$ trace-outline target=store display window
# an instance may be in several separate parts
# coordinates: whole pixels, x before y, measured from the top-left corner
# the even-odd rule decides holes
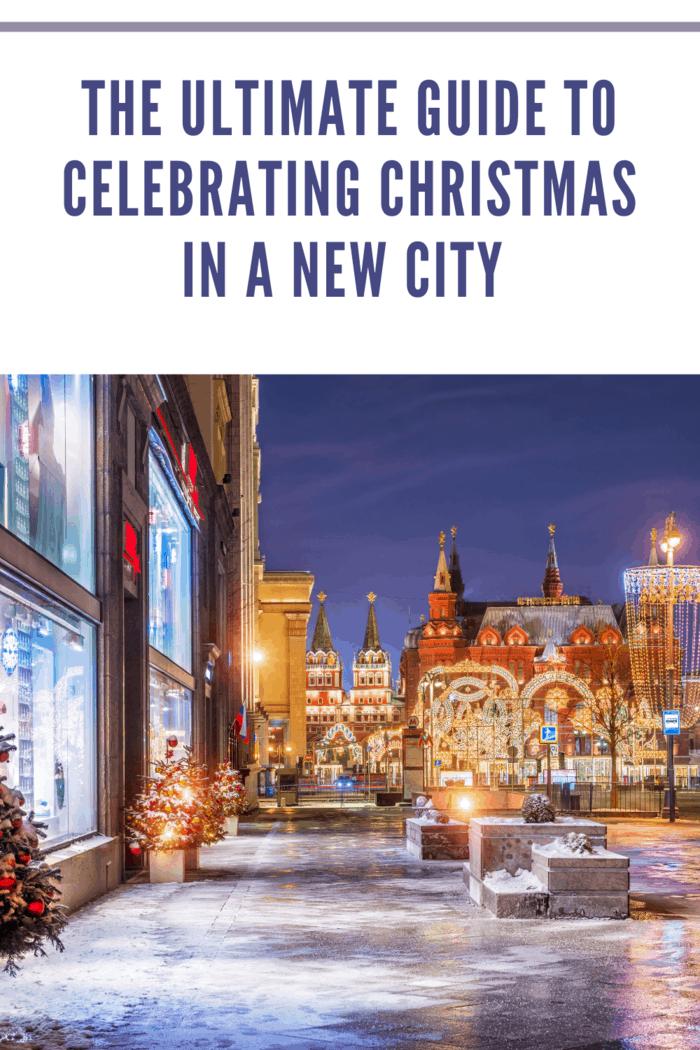
[[[149,456],[149,641],[152,646],[186,671],[190,672],[192,660],[191,601],[191,527],[177,497],[152,451]]]
[[[168,737],[174,737],[179,741],[174,753],[176,757],[184,756],[184,745],[191,745],[192,701],[192,692],[152,665],[150,671],[149,754],[151,763],[164,757],[166,749],[166,741]]]
[[[94,592],[94,398],[92,375],[40,375],[0,374],[0,524],[90,591]]]
[[[32,810],[47,827],[46,845],[96,831],[95,628],[62,606],[0,574],[0,724],[5,732],[16,733],[17,752],[11,752],[8,763],[0,763],[0,776],[7,777],[6,784],[23,792],[27,814]]]

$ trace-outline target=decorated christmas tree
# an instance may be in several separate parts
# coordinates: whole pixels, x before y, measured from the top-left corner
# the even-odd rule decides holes
[[[39,858],[39,837],[46,837],[45,825],[35,821],[33,810],[28,817],[22,807],[25,801],[21,791],[6,787],[4,775],[0,780],[0,954],[5,960],[5,972],[16,976],[18,962],[25,954],[46,955],[42,943],[47,941],[60,951],[65,950],[59,935],[66,922],[57,899],[60,895],[57,883],[61,876],[58,868],[52,868]],[[8,762],[12,751],[16,751],[16,746],[11,743],[15,734],[0,736],[0,762]]]
[[[241,775],[238,771],[233,769],[230,762],[226,761],[220,764],[215,771],[212,786],[212,792],[222,808],[225,817],[237,816],[246,812],[247,806],[246,794]]]
[[[168,741],[164,759],[155,763],[155,776],[146,778],[145,788],[136,798],[132,807],[126,809],[125,816],[127,841],[132,852],[138,855],[143,849],[158,852],[188,849],[211,844],[224,838],[222,808],[208,785],[207,767],[194,760],[192,747],[185,747],[185,757],[174,760],[174,749],[179,741],[171,736]]]

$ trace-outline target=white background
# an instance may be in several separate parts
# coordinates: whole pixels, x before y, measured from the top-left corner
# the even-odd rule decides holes
[[[136,370],[159,355],[171,371],[594,371],[695,371],[697,273],[697,34],[9,34],[0,36],[2,250],[0,259],[3,347],[45,355],[69,349],[96,356],[92,370]],[[164,160],[163,189],[169,160],[216,160],[224,170],[224,211],[235,159],[249,160],[256,216],[163,218],[71,218],[63,212],[63,168],[68,160],[113,160],[111,205],[116,209],[118,160],[130,160],[133,173],[130,203],[141,205],[138,174],[144,159]],[[446,88],[448,79],[512,79],[521,91],[521,121],[517,133],[506,137],[476,135],[425,137],[417,132],[416,91],[419,80],[431,78]],[[438,167],[435,216],[387,218],[379,209],[379,168],[385,159],[409,160],[482,160],[482,216],[440,218]],[[266,217],[259,159],[294,159],[356,160],[360,168],[360,217],[320,216]],[[346,137],[263,137],[260,99],[252,137],[240,137],[239,78],[265,80],[297,82],[313,77],[315,128],[326,78],[338,79],[344,106]],[[467,299],[458,299],[449,268],[445,298],[411,299],[405,287],[405,248],[410,241],[502,240],[494,299],[485,299],[477,251],[470,255]],[[87,134],[87,97],[81,79],[136,80],[136,131],[140,122],[138,81],[158,78],[161,137],[110,136],[104,95],[99,137]],[[609,216],[542,217],[541,172],[543,160],[576,160],[578,212],[587,160],[602,162]],[[346,241],[345,299],[316,299],[293,299],[291,262],[293,241]],[[182,257],[185,240],[227,241],[227,298],[183,298]],[[223,80],[224,122],[235,127],[231,138],[185,135],[181,126],[181,83],[184,78],[206,80],[209,112],[211,80]],[[616,90],[616,130],[605,139],[593,134],[588,101],[583,104],[581,137],[571,138],[567,79],[612,80]],[[533,173],[533,216],[520,216],[520,174],[506,179],[513,202],[509,216],[495,219],[486,212],[488,163],[495,160],[537,159],[541,174]],[[394,139],[376,137],[375,92],[368,94],[367,135],[354,135],[354,94],[346,89],[348,79],[397,79]],[[356,299],[350,275],[349,241],[388,241],[381,297]],[[275,298],[244,297],[250,248],[255,240],[266,241]],[[612,168],[622,158],[634,162],[636,211],[629,219],[614,216]],[[543,138],[524,134],[525,80],[544,79]],[[478,5],[423,10],[409,4],[399,17],[475,17]],[[63,5],[63,17],[94,17],[84,4]],[[196,17],[222,17],[222,4],[198,5]],[[562,17],[545,3],[528,7],[531,17]],[[300,17],[320,17],[318,4],[295,8]],[[513,4],[500,4],[498,15],[518,18]],[[373,4],[373,17],[388,17],[387,5]],[[282,17],[280,5],[268,5],[266,17]],[[278,174],[278,206],[284,203],[284,179]],[[600,15],[594,3],[586,7],[587,20]],[[227,5],[227,18],[242,17],[241,10]],[[121,6],[118,18],[132,17],[128,4]],[[32,16],[50,17],[39,3]],[[368,17],[359,4],[350,17]],[[139,17],[155,17],[142,3]],[[634,17],[651,16],[642,4]],[[176,4],[167,17],[184,16]],[[672,14],[689,17],[680,3]],[[609,3],[606,17],[621,17]]]

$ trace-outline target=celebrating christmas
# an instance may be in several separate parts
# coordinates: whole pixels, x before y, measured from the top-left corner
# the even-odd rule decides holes
[[[699,382],[694,376],[28,375],[0,377],[0,954],[9,993],[0,1030],[1,1050],[178,1050],[462,1047],[467,1050],[685,1050],[697,1046],[700,847],[700,493],[695,436]]]

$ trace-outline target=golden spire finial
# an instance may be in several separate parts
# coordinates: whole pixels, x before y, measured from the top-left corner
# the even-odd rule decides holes
[[[318,599],[322,604],[327,596],[324,592],[320,592],[317,596]]]
[[[452,526],[451,531],[451,532],[453,539],[453,541],[456,536],[457,530],[457,526]]]
[[[367,596],[368,599],[371,605],[374,602],[377,596],[376,595],[372,590]]]
[[[651,531],[651,537],[652,545],[656,544],[657,534],[657,530],[654,526]]]
[[[423,623],[425,622],[425,614],[421,614],[420,617],[420,622]]]
[[[439,535],[440,545],[441,549],[444,549],[445,535],[444,531],[441,531]]]
[[[551,523],[548,527],[550,535],[550,537],[553,537],[555,530],[555,525]]]

